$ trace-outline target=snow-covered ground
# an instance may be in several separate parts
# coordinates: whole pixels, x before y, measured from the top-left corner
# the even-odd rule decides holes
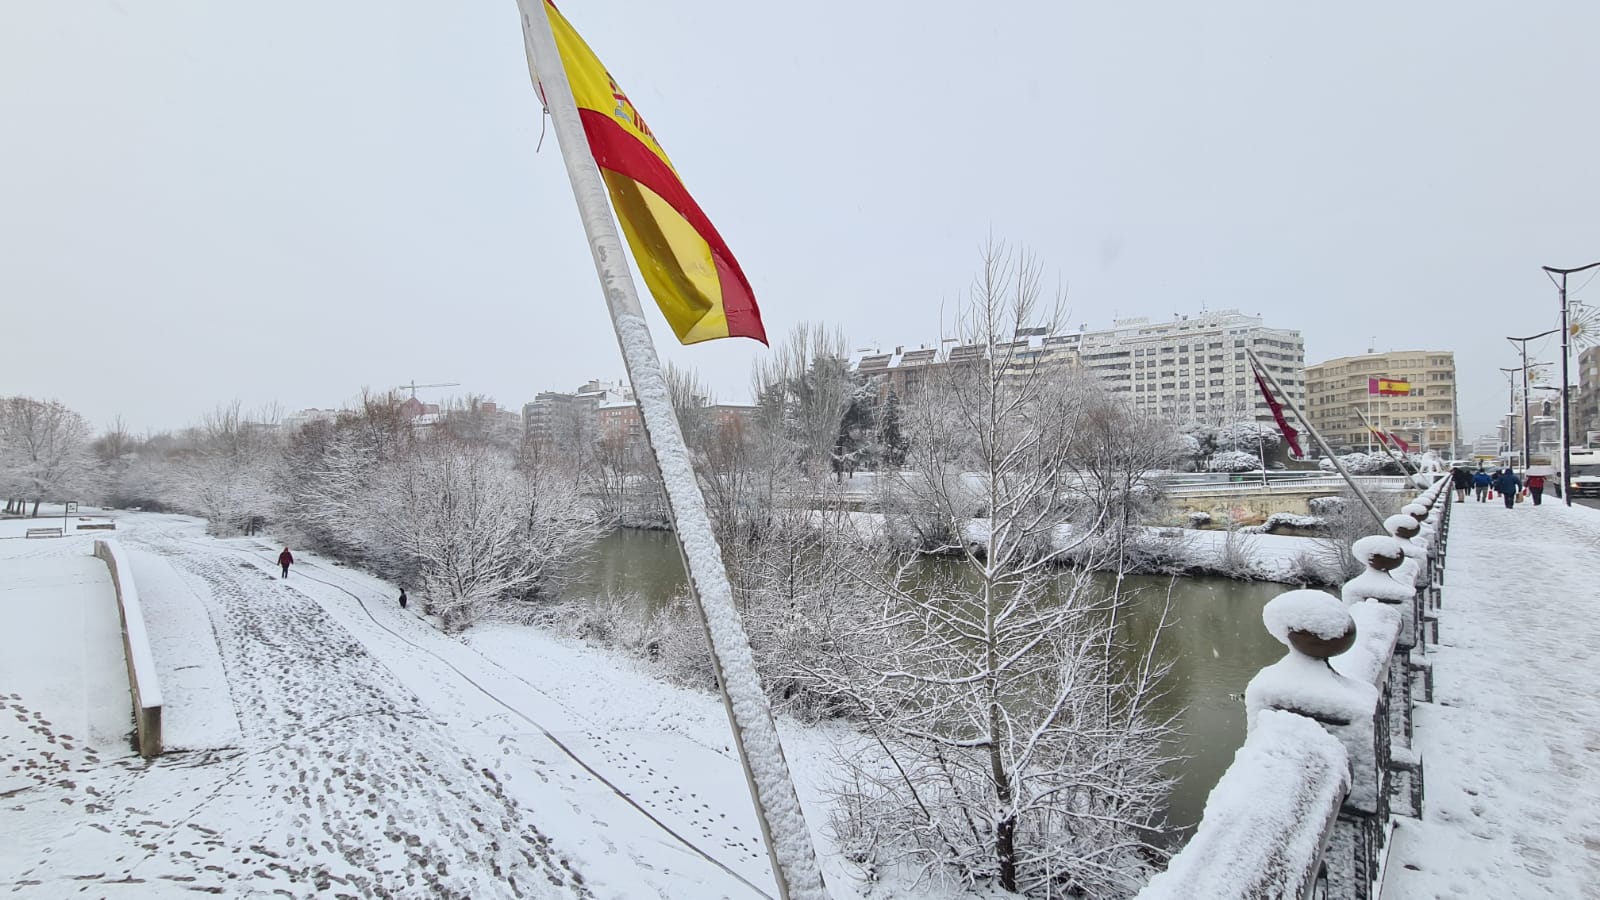
[[[1467,502],[1455,504],[1440,619],[1440,645],[1433,653],[1436,703],[1417,706],[1415,743],[1425,764],[1426,788],[1423,820],[1399,819],[1386,872],[1384,896],[1393,900],[1476,897],[1531,898],[1600,897],[1600,678],[1593,655],[1600,642],[1600,511],[1565,507],[1547,497],[1543,506]]]
[[[485,627],[458,640],[397,605],[393,586],[302,552],[287,581],[276,577],[276,545],[263,538],[211,539],[197,519],[123,513],[116,535],[132,556],[168,705],[164,712],[170,753],[146,763],[130,751],[126,688],[109,702],[110,726],[80,728],[86,703],[29,675],[44,668],[9,652],[0,655],[1,733],[7,767],[0,793],[0,874],[14,897],[55,898],[91,887],[99,896],[162,897],[195,890],[229,895],[465,897],[755,898],[774,894],[768,862],[717,698],[665,686],[624,660],[520,626]],[[112,604],[104,563],[90,557],[87,535],[61,539],[0,541],[8,581],[60,602]],[[854,897],[862,886],[832,851],[825,830],[828,776],[844,730],[783,724],[785,747],[833,894]],[[0,638],[0,652],[33,643],[39,654],[63,651],[84,637],[80,622],[52,623],[41,613]],[[873,897],[943,896],[937,889],[878,885]],[[6,592],[7,611],[28,599]]]

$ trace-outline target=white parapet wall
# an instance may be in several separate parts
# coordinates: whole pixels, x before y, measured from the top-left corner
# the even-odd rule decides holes
[[[1285,711],[1263,709],[1232,764],[1209,796],[1200,828],[1163,873],[1157,875],[1138,896],[1138,900],[1255,900],[1260,897],[1288,900],[1305,896],[1316,880],[1331,825],[1350,786],[1347,756],[1341,743],[1311,719]]]
[[[126,554],[115,539],[96,539],[93,554],[107,563],[115,586],[139,752],[144,757],[158,756],[162,750],[161,722],[163,701],[153,655],[151,651],[141,603]]]

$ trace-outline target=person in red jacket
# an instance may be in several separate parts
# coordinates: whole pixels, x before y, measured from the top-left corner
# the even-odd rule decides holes
[[[282,573],[281,577],[286,579],[288,575],[290,566],[295,561],[289,548],[285,547],[278,557],[278,562],[282,569]]]
[[[1536,474],[1526,476],[1526,487],[1528,488],[1535,506],[1541,505],[1542,497],[1542,493],[1545,486],[1545,476]]]

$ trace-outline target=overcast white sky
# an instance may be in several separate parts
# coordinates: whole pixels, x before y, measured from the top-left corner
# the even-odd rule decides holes
[[[1558,299],[1539,267],[1600,261],[1600,3],[951,3],[767,4],[736,0],[567,0],[561,5],[635,101],[751,278],[772,335],[803,319],[840,323],[857,347],[935,340],[940,303],[965,289],[987,233],[1033,249],[1069,289],[1074,324],[1234,307],[1304,333],[1308,363],[1377,347],[1455,350],[1468,435],[1485,430],[1506,403],[1499,367],[1515,364],[1506,336],[1554,328]],[[0,392],[61,399],[101,426],[120,413],[136,429],[183,426],[220,401],[332,407],[366,387],[449,381],[515,406],[543,390],[623,373],[552,135],[536,156],[540,112],[526,72],[515,0],[281,0],[271,3],[0,0]],[[724,399],[743,400],[758,344],[742,340],[663,350],[701,368]],[[1600,305],[1600,282],[1574,295]]]

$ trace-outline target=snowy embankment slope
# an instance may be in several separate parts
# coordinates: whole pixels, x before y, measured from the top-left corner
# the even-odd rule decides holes
[[[774,892],[741,770],[727,745],[728,726],[716,697],[665,686],[631,663],[524,628],[489,627],[457,640],[397,606],[393,586],[303,553],[287,581],[274,577],[277,546],[260,539],[211,540],[196,519],[128,514],[119,519],[119,538],[133,552],[169,697],[168,721],[183,722],[184,744],[205,750],[167,754],[146,766],[124,747],[108,762],[29,743],[18,752],[60,763],[3,798],[0,827],[23,838],[0,843],[0,869],[15,896],[53,898],[90,886],[103,896],[167,896],[179,888],[242,895],[275,893],[474,897],[761,897]],[[835,896],[854,896],[858,884],[826,842],[826,787],[835,747],[850,740],[847,730],[782,724],[785,746]],[[874,898],[945,896],[943,891],[876,884]],[[28,713],[33,697],[19,693],[18,713]],[[10,680],[7,661],[0,659],[0,684]]]
[[[1547,500],[1544,506],[1456,503],[1438,628],[1441,642],[1433,653],[1436,703],[1417,705],[1414,743],[1425,764],[1426,794],[1422,821],[1399,819],[1386,872],[1384,896],[1393,900],[1472,897],[1571,898],[1600,896],[1600,685],[1593,654],[1600,641],[1600,512]]]

